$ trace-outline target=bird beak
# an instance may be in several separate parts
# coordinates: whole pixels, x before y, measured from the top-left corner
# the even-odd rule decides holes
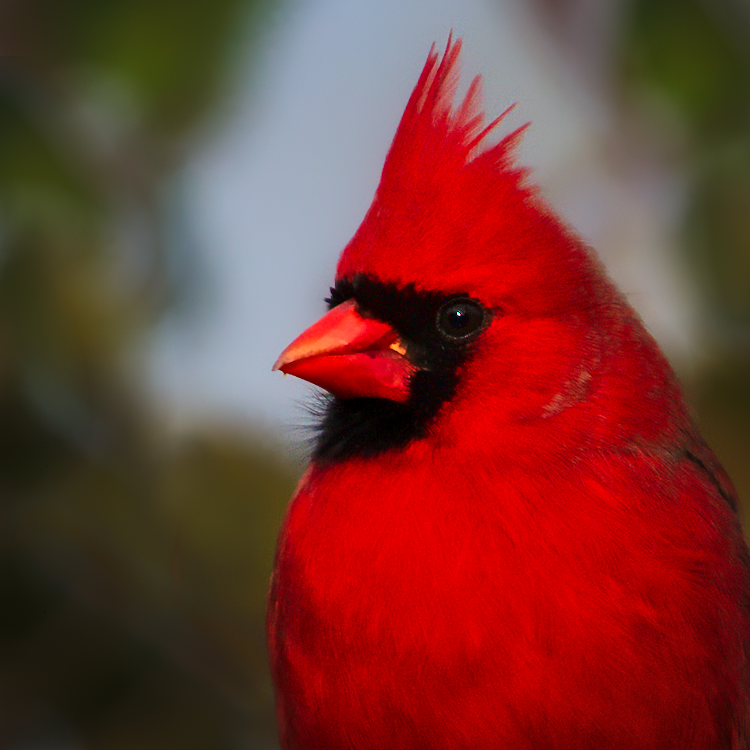
[[[405,402],[409,399],[409,380],[417,368],[409,362],[405,355],[405,349],[394,329],[389,325],[373,318],[360,315],[355,301],[351,299],[336,306],[293,341],[282,353],[272,368],[298,377],[321,387],[341,398],[373,397]]]

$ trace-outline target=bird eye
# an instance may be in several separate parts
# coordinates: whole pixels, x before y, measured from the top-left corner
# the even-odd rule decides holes
[[[486,311],[480,304],[469,299],[454,299],[443,305],[438,312],[436,323],[439,331],[444,337],[452,341],[459,341],[467,339],[479,331],[483,327],[486,317]]]

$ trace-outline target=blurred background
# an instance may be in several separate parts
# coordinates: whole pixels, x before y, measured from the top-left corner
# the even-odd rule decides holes
[[[248,749],[277,747],[263,637],[265,594],[278,527],[304,458],[304,384],[270,374],[270,365],[283,347],[321,312],[337,256],[365,213],[398,119],[433,41],[443,46],[451,29],[465,40],[463,88],[475,73],[483,73],[488,114],[518,102],[506,128],[532,120],[520,152],[549,201],[599,252],[682,376],[704,432],[747,500],[750,496],[750,6],[743,0],[388,0],[376,3],[323,0],[2,0],[0,6],[0,748],[12,750]]]

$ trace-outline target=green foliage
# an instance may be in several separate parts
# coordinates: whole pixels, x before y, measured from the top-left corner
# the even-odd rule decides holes
[[[733,16],[741,10],[729,2],[717,3],[700,0],[636,0],[631,4],[629,24],[625,29],[624,60],[626,74],[636,85],[650,87],[679,111],[702,144],[708,139],[724,139],[746,125],[749,117],[750,69],[740,17],[733,23]]]
[[[712,159],[704,165],[695,181],[685,234],[685,243],[691,261],[706,282],[704,286],[708,309],[712,312],[713,333],[718,345],[731,346],[738,341],[747,344],[750,339],[750,122],[746,139],[740,140],[715,153]]]
[[[750,10],[741,0],[634,0],[629,6],[621,36],[621,74],[626,100],[633,105],[655,96],[674,114],[689,137],[680,161],[689,174],[691,192],[685,226],[685,249],[703,294],[709,328],[706,333],[721,358],[722,350],[740,348],[746,351],[750,340],[750,107]]]
[[[143,393],[134,352],[176,290],[165,270],[165,222],[160,198],[164,183],[186,152],[191,135],[219,100],[229,65],[266,4],[261,0],[172,0],[154,3],[143,0],[13,0],[2,8],[3,39],[14,39],[14,55],[2,57],[0,76],[0,602],[0,691],[3,695],[0,747],[67,742],[86,748],[211,748],[273,745],[272,709],[263,642],[265,598],[277,528],[293,485],[290,469],[252,436],[216,426],[195,428],[190,436],[165,434]]]

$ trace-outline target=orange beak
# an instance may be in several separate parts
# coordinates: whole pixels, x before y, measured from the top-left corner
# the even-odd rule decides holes
[[[409,397],[409,380],[417,368],[405,358],[405,349],[392,326],[375,319],[361,316],[353,299],[336,306],[293,341],[282,353],[274,365],[272,370],[280,370],[322,387],[340,398],[377,397],[405,403]]]

